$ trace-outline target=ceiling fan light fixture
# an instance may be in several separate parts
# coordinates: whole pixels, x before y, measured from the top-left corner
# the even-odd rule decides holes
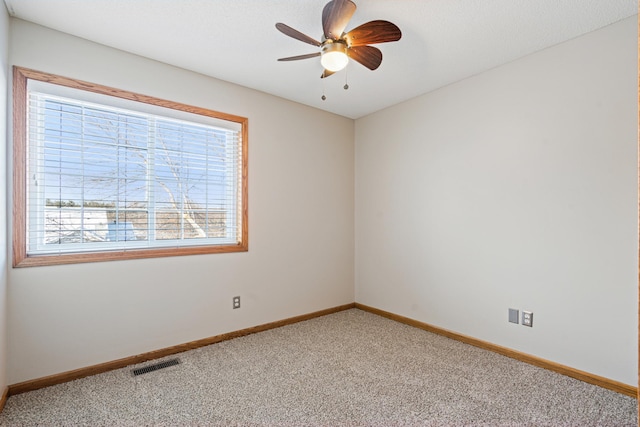
[[[346,44],[339,42],[334,42],[326,43],[322,47],[321,63],[324,68],[325,69],[332,72],[336,72],[342,70],[347,66],[349,59],[347,55],[347,48]]]
[[[321,64],[324,70],[320,77],[323,79],[345,68],[351,60],[362,65],[372,71],[378,69],[382,61],[382,51],[370,45],[374,44],[392,42],[400,40],[402,33],[396,25],[388,21],[382,20],[373,20],[360,25],[345,33],[345,29],[356,9],[355,3],[351,0],[330,0],[322,10],[322,21],[323,35],[319,41],[283,23],[276,23],[276,29],[287,36],[319,48],[315,53],[279,58],[278,61],[293,61],[321,57]]]

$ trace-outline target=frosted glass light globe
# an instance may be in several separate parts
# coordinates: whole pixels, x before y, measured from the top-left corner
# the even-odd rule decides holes
[[[336,72],[342,70],[347,66],[349,59],[346,52],[348,47],[343,43],[336,42],[334,43],[328,43],[324,45],[322,49],[321,64],[327,71]]]

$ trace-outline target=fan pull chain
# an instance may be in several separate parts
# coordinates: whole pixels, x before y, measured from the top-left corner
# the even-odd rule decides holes
[[[323,102],[324,101],[326,100],[325,91],[325,87],[324,78],[321,79],[322,89],[322,94],[321,98]]]
[[[349,69],[345,68],[345,85],[343,86],[344,90],[348,90],[349,89],[348,80],[348,70]]]

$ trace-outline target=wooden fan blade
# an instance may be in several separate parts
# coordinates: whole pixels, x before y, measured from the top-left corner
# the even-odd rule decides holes
[[[324,78],[326,78],[334,74],[334,72],[324,69],[323,74],[321,76],[322,80]]]
[[[322,24],[325,38],[328,39],[338,40],[342,35],[349,21],[357,8],[354,2],[350,0],[333,0],[325,5],[322,15]]]
[[[394,24],[390,22],[382,20],[377,20],[368,22],[357,27],[345,34],[344,39],[347,43],[348,46],[361,46],[371,44],[390,42],[396,41],[400,39],[402,35],[401,30]]]
[[[276,27],[279,31],[288,36],[298,40],[312,45],[317,47],[321,46],[321,43],[313,38],[302,33],[282,23],[276,23]]]
[[[358,46],[347,49],[347,55],[354,60],[360,63],[371,70],[374,70],[378,68],[382,61],[382,52],[378,49],[374,47],[370,46]]]
[[[320,51],[315,53],[308,54],[302,55],[293,56],[291,57],[279,58],[278,61],[291,61],[307,59],[320,56],[321,55]]]

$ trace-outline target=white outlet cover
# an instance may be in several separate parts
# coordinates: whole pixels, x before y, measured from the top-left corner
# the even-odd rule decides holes
[[[522,325],[530,327],[532,327],[533,321],[533,313],[528,311],[523,311],[522,314]]]

